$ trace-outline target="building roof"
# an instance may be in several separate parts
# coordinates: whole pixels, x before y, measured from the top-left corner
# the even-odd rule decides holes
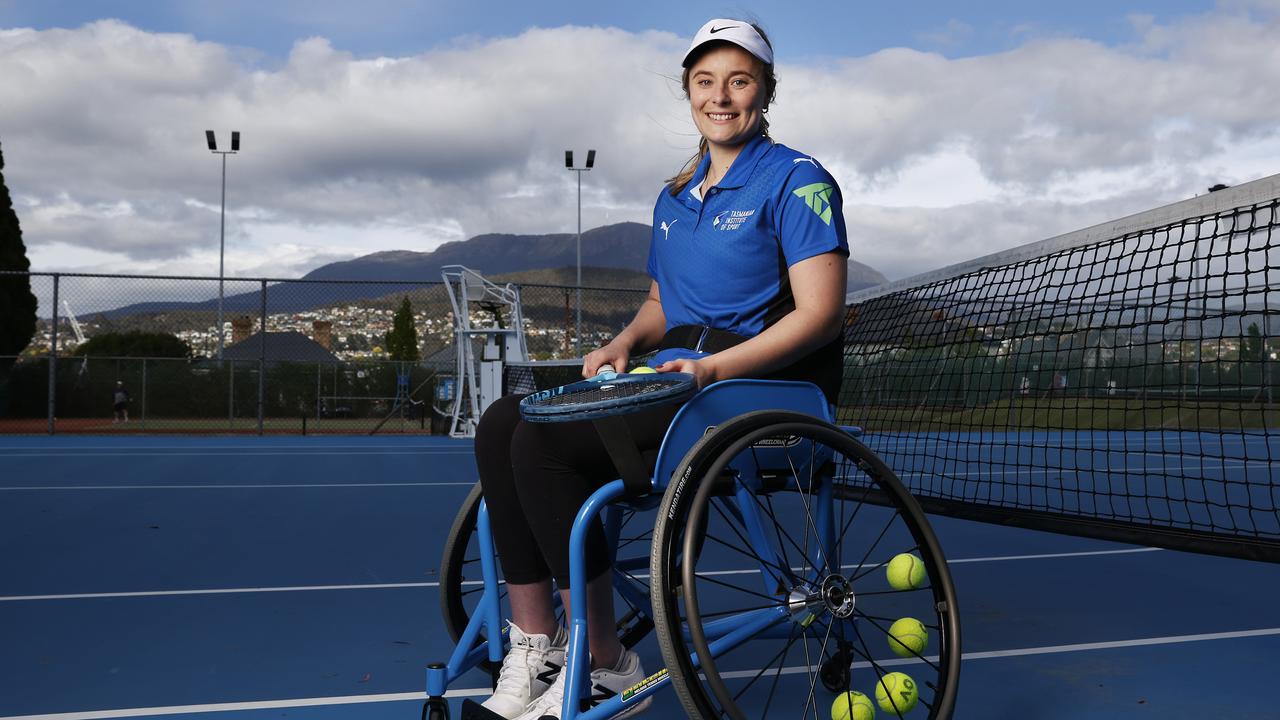
[[[250,360],[316,362],[335,362],[339,359],[328,350],[310,338],[296,331],[286,332],[266,332],[265,355],[260,343],[260,333],[256,333],[242,341],[224,348],[223,357],[229,360]]]

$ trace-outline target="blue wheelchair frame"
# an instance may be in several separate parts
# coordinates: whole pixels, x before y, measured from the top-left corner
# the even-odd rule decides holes
[[[669,480],[689,450],[716,426],[747,412],[766,409],[804,413],[824,422],[834,423],[832,409],[823,393],[812,383],[750,379],[733,379],[712,384],[693,397],[678,411],[668,429],[659,450],[650,494],[640,499],[626,499],[623,480],[610,481],[591,495],[575,515],[570,538],[570,591],[569,642],[563,671],[566,675],[561,719],[598,720],[617,714],[666,686],[671,680],[665,669],[652,674],[638,687],[611,698],[583,712],[579,702],[589,685],[590,665],[587,652],[585,541],[591,521],[603,512],[606,537],[614,554],[614,572],[647,569],[648,556],[617,562],[616,552],[623,501],[638,509],[651,509],[659,503]],[[505,642],[494,642],[493,638],[505,638],[506,631],[501,614],[497,565],[487,510],[482,501],[477,518],[477,532],[484,586],[480,599],[448,662],[427,665],[426,687],[429,700],[443,697],[449,684],[487,658],[497,666],[503,659]],[[704,626],[714,656],[754,637],[788,618],[785,606],[714,621]],[[777,555],[769,535],[749,511],[741,514],[752,546],[767,558]],[[649,607],[649,599],[624,582],[614,582],[615,590],[635,607]],[[735,499],[740,508],[752,506],[751,489],[739,485]],[[818,500],[830,500],[830,483],[821,484]],[[832,532],[829,521],[818,520],[818,530],[825,535]],[[487,640],[473,648],[482,631]],[[856,435],[857,428],[845,428]]]

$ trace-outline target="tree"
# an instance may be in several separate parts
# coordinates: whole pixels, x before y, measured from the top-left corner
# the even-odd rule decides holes
[[[405,295],[399,308],[394,315],[392,329],[386,333],[385,342],[387,352],[392,360],[401,361],[417,361],[420,357],[418,345],[418,338],[412,309],[409,299]]]
[[[0,275],[0,356],[13,356],[19,354],[30,342],[36,330],[37,299],[31,291],[29,276],[23,275]],[[10,195],[3,177],[4,159],[0,150],[0,271],[28,272],[30,268],[17,215],[12,206]],[[0,360],[0,378],[4,375],[12,361]]]
[[[135,330],[124,333],[109,332],[98,334],[76,348],[75,355],[82,356],[149,358],[186,358],[192,356],[191,348],[187,343],[172,334],[164,333],[151,333]]]
[[[1263,360],[1263,345],[1260,328],[1256,322],[1249,324],[1247,331],[1248,335],[1243,341],[1240,355],[1242,361],[1250,361],[1257,362]]]

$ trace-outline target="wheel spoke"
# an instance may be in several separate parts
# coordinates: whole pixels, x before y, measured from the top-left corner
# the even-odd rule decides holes
[[[769,506],[765,512],[770,518],[774,520],[773,524],[774,532],[778,544],[778,548],[782,555],[783,562],[788,568],[787,576],[793,576],[792,566],[786,545],[783,541],[781,532],[782,524],[776,521],[776,512],[770,495],[766,495],[763,501]]]
[[[749,493],[752,499],[759,508],[763,512],[774,522],[776,528],[780,529],[782,534],[801,555],[806,567],[813,564],[808,557],[807,551],[801,548],[786,530],[779,521],[772,509],[772,503],[770,503],[770,508],[765,508],[755,493]]]
[[[859,563],[860,567],[864,565],[886,534],[893,525],[895,520],[900,517],[896,510],[879,534],[876,539],[871,545]]]
[[[815,718],[817,717],[817,705],[814,694],[821,666],[826,657],[827,644],[830,638],[832,626],[828,625],[818,654],[819,666],[818,664],[819,671],[811,671],[809,689],[805,707],[808,708],[811,702],[814,706]]]
[[[768,661],[761,666],[760,670],[732,697],[735,701],[745,694],[755,682],[767,672],[774,662],[782,658],[781,663],[785,665],[785,656],[788,650],[794,642],[795,637],[793,632],[791,632],[789,642]],[[766,706],[766,717],[767,715],[767,704]]]
[[[836,540],[837,547],[842,549],[842,541],[849,529],[861,510],[866,504],[866,498],[870,489],[870,485],[864,485],[862,489],[862,495],[857,499],[857,503],[853,512],[843,524]],[[838,560],[839,564],[843,562],[843,552],[841,549]],[[842,510],[847,503],[841,502]],[[834,487],[833,489],[833,499],[835,496]]]
[[[808,528],[813,530],[815,544],[819,553],[823,552],[820,535],[810,512],[810,499],[812,495],[812,473],[809,479],[809,491],[807,496],[790,453],[786,454],[787,460],[793,478],[795,478],[797,487]],[[805,532],[805,560],[809,562],[808,545],[809,533]],[[816,563],[811,563],[817,576],[822,575]]]
[[[699,613],[700,618],[704,619],[721,617],[738,613],[765,610],[777,607],[780,603],[776,601],[766,605],[761,605],[749,606],[728,610],[724,610],[708,613]]]
[[[783,601],[778,598],[769,596],[707,576],[695,573],[696,577],[702,580],[750,595],[770,601],[775,606],[779,605]]]
[[[799,637],[794,634],[795,627],[794,624],[789,632],[789,638],[787,643],[783,650],[783,655],[776,670],[765,705],[764,711],[760,717],[768,718],[768,712],[775,695],[789,651]]]
[[[892,634],[889,629],[879,623],[872,617],[855,610],[855,613],[867,620],[890,639],[897,640],[897,636]],[[912,656],[923,661],[936,671],[941,671],[941,667],[937,664],[903,644],[898,642],[911,651]]]
[[[849,580],[855,581],[879,569],[887,566],[892,559],[891,558],[864,569],[860,564],[859,569],[861,571],[854,576]],[[919,552],[919,545],[910,548],[904,551],[906,553],[912,553]],[[865,557],[863,562],[865,563]]]
[[[764,566],[772,568],[782,573],[784,577],[790,575],[790,568],[779,567],[776,563],[765,560],[757,554],[750,550],[753,545],[739,530],[739,529],[727,515],[723,509],[721,509],[717,503],[710,504],[725,521],[729,528],[739,540],[746,549],[743,552],[749,553],[753,558]],[[715,537],[708,533],[705,537],[710,538]],[[724,541],[717,539],[721,544],[725,544]]]

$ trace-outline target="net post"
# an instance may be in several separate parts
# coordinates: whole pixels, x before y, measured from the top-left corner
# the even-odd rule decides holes
[[[60,277],[58,273],[53,273],[53,310],[50,343],[49,368],[47,398],[47,430],[49,435],[54,435],[56,431],[55,424],[56,382],[56,365],[58,350],[58,327],[60,319],[58,310],[59,302]]]

